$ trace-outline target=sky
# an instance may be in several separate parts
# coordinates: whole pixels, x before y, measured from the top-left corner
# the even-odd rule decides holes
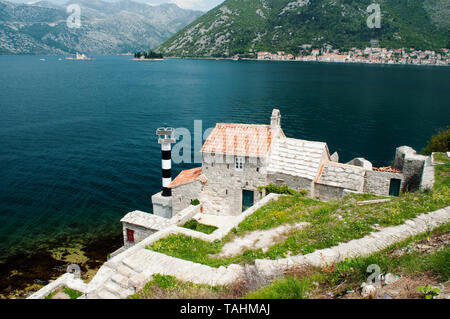
[[[177,4],[180,8],[208,11],[224,1],[225,0],[133,0],[133,1],[146,3],[150,4],[173,3]],[[36,0],[8,0],[14,2],[25,3],[36,2]],[[48,1],[59,4],[65,3],[69,0],[48,0]],[[103,0],[106,1],[115,1],[113,0]]]

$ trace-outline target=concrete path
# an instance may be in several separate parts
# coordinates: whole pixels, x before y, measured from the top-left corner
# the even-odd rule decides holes
[[[233,223],[236,217],[234,216],[221,216],[199,213],[192,218],[196,220],[200,223],[205,225],[214,226],[218,228],[225,227]]]
[[[218,258],[234,256],[244,252],[245,250],[254,249],[262,249],[264,253],[273,245],[286,239],[289,232],[293,230],[299,230],[307,227],[310,223],[298,223],[296,224],[285,224],[278,227],[266,230],[261,230],[253,231],[241,237],[237,237],[224,245],[220,253],[212,256]]]
[[[434,167],[432,163],[432,157],[427,157],[424,164],[423,174],[422,175],[420,189],[423,190],[429,189],[430,190],[432,189],[435,181],[435,174]]]

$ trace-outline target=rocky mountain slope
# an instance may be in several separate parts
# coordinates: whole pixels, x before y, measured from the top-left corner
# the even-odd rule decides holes
[[[66,21],[70,14],[66,12],[66,5],[61,6],[45,1],[37,2],[31,5],[25,4],[17,4],[6,1],[0,0],[0,54],[64,54],[78,52],[90,54],[113,54],[137,51],[157,46],[179,30],[203,14],[202,12],[182,9],[174,4],[166,4],[158,6],[152,6],[127,0],[112,3],[108,3],[100,0],[70,0],[67,5],[73,3],[79,4],[81,8],[81,28],[68,28]]]
[[[450,6],[448,0],[227,0],[221,5],[202,16],[163,44],[158,49],[167,55],[188,56],[232,56],[236,54],[251,55],[251,52],[284,50],[291,53],[298,53],[299,46],[303,44],[311,44],[315,47],[321,47],[326,44],[342,49],[353,47],[367,47],[372,39],[378,40],[383,47],[412,47],[419,49],[450,47],[450,34],[449,30]],[[379,3],[381,10],[381,28],[369,28],[366,21],[372,12],[368,13],[366,8],[373,3]]]

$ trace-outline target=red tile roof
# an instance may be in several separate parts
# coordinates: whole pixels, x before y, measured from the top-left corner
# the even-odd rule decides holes
[[[402,171],[393,167],[389,166],[390,167],[373,168],[374,171],[384,172],[395,173],[400,173],[398,174],[402,173]]]
[[[218,123],[203,145],[201,152],[224,154],[228,155],[249,156],[265,156],[269,150],[272,140],[272,131],[268,125],[230,124],[232,123]]]
[[[200,179],[203,183],[206,183],[206,177],[202,175],[202,167],[198,167],[198,168],[191,169],[182,171],[171,183],[168,188],[171,188],[184,184]]]

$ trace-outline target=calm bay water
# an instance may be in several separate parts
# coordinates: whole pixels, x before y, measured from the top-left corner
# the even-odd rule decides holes
[[[96,61],[59,61],[57,57],[45,57],[45,62],[34,56],[0,57],[0,253],[4,255],[24,249],[31,249],[53,237],[63,234],[97,234],[120,233],[121,227],[119,220],[128,212],[136,209],[151,212],[150,196],[160,190],[160,149],[155,136],[155,129],[163,124],[193,129],[193,120],[203,120],[203,129],[209,128],[217,122],[238,122],[268,124],[271,111],[275,106],[281,110],[283,131],[291,137],[327,142],[331,152],[338,151],[343,162],[361,155],[378,166],[389,165],[397,146],[408,145],[420,150],[432,134],[450,123],[450,68],[395,66],[354,65],[201,60],[181,60],[169,59],[163,62],[132,62],[129,57],[98,57]],[[174,165],[175,174],[194,165]]]

